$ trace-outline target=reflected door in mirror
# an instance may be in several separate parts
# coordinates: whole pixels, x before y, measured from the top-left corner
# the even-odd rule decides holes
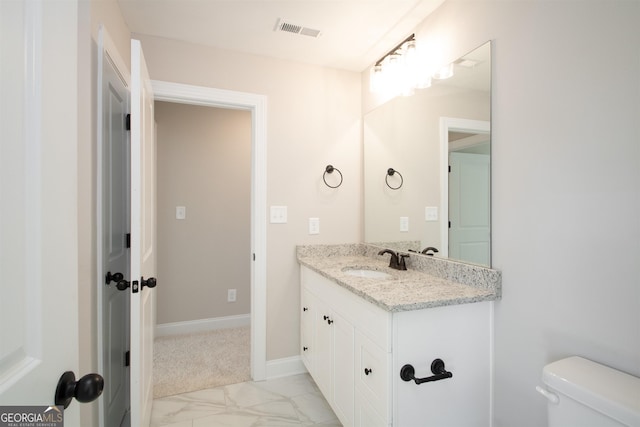
[[[449,258],[482,265],[490,265],[490,155],[453,152],[449,156],[451,169],[449,175]]]

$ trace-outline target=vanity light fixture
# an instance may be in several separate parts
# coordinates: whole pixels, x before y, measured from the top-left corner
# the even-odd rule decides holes
[[[416,45],[415,34],[412,34],[376,62],[370,71],[370,91],[393,97],[397,95],[411,96],[416,88],[430,88],[432,79],[445,79],[453,76],[453,64],[449,64],[432,72],[433,68],[428,66],[424,58],[420,58]]]
[[[416,87],[415,80],[417,65],[417,58],[415,34],[412,34],[392,49],[375,63],[371,69],[370,82],[370,91],[378,93],[388,93],[394,95],[400,94],[407,95],[411,95]]]

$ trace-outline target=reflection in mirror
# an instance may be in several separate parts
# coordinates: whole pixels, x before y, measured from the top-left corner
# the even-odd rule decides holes
[[[429,247],[437,249],[428,251],[428,255],[490,266],[490,120],[491,46],[488,42],[454,62],[454,76],[445,80],[434,80],[430,88],[418,90],[412,96],[395,98],[366,114],[364,120],[364,132],[365,242],[404,251],[420,252]],[[395,191],[385,184],[385,176],[389,167],[403,172],[403,187]]]

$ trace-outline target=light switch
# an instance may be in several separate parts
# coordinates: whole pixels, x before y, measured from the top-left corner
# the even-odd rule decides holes
[[[186,207],[184,206],[176,206],[176,211],[175,215],[177,220],[182,220],[186,219]]]
[[[309,218],[309,234],[311,235],[315,235],[320,233],[319,226],[319,218]]]
[[[409,218],[407,217],[400,217],[400,232],[408,232],[409,230]]]
[[[287,223],[287,206],[271,206],[270,209],[270,222],[273,223]]]
[[[425,207],[425,221],[437,221],[438,219],[438,207]]]

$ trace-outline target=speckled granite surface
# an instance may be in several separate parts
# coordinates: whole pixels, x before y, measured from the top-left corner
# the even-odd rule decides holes
[[[390,312],[396,312],[485,301],[498,300],[501,295],[501,274],[497,270],[441,259],[412,254],[406,260],[408,270],[402,271],[389,268],[389,255],[378,256],[381,247],[365,244],[346,244],[342,245],[313,245],[297,247],[297,257],[300,264],[309,268],[368,301]],[[380,271],[389,274],[391,278],[375,279],[351,276],[344,271],[349,269],[366,269]]]

